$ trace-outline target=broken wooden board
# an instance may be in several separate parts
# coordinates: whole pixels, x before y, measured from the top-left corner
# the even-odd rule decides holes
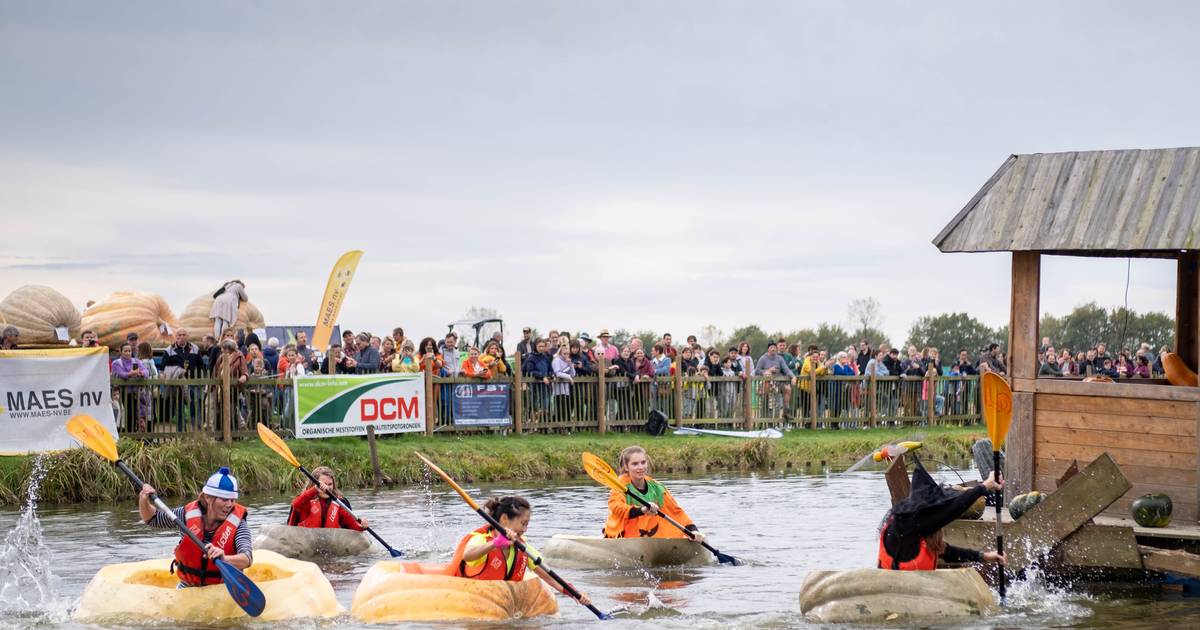
[[[1085,524],[1060,544],[1050,555],[1049,562],[1055,565],[1088,568],[1142,569],[1142,561],[1132,527]],[[958,520],[948,525],[944,530],[945,541],[950,545],[978,550],[993,549],[995,542],[995,522],[987,517],[983,520]],[[1005,545],[1009,563],[1026,553],[1025,542],[1010,535],[1011,528],[1006,528]]]
[[[911,487],[911,483],[907,469],[906,460],[903,453],[894,459],[887,469],[885,477],[891,497],[891,503],[893,506],[900,501],[908,497]]]
[[[1140,550],[1143,557],[1143,562],[1146,569],[1183,576],[1195,579],[1200,579],[1200,555],[1193,554],[1179,550],[1166,550],[1141,545]]]
[[[1058,479],[1056,482],[1056,489],[1061,487],[1071,478],[1075,476],[1079,472],[1077,460],[1073,459],[1070,465]]]

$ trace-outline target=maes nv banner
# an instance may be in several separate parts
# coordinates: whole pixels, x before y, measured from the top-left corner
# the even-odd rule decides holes
[[[295,378],[293,383],[296,415],[297,419],[296,436],[302,438],[318,438],[342,436],[366,435],[368,425],[373,425],[377,434],[424,431],[425,402],[423,374],[392,373],[371,375],[314,375]]]
[[[33,350],[0,350],[0,456],[67,449],[79,445],[65,430],[66,422],[74,415],[87,414],[95,418],[113,434],[117,434],[111,398],[107,347],[92,348]]]

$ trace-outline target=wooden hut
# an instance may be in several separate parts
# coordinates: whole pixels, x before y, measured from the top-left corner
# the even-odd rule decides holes
[[[932,242],[943,252],[1012,252],[1011,300],[1008,377],[1014,393],[1014,417],[1006,447],[1009,496],[1032,489],[1050,491],[1072,461],[1088,462],[1107,450],[1134,486],[1105,513],[1111,516],[1127,516],[1131,501],[1146,492],[1165,492],[1173,498],[1176,524],[1196,524],[1200,490],[1198,467],[1200,447],[1200,388],[1171,386],[1163,381],[1092,383],[1060,378],[1038,378],[1040,269],[1042,254],[1100,257],[1161,258],[1177,260],[1176,350],[1192,370],[1200,356],[1200,147],[1167,149],[1072,152],[1010,156]]]

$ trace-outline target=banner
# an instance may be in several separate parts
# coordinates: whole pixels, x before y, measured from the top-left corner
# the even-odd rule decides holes
[[[65,430],[66,422],[76,414],[87,414],[96,419],[113,434],[117,435],[111,396],[107,347],[89,348],[33,350],[0,350],[0,455],[11,455],[67,449],[79,445]]]
[[[297,438],[315,438],[366,435],[368,425],[373,425],[377,434],[424,431],[425,427],[425,402],[423,373],[387,373],[371,375],[316,375],[293,378]]]
[[[344,254],[335,264],[330,274],[318,314],[317,323],[310,341],[310,346],[324,354],[344,299],[358,264],[363,254],[361,250],[354,250]]]
[[[460,426],[506,426],[511,424],[511,415],[509,409],[510,385],[505,383],[496,384],[454,384],[452,402],[453,424]]]

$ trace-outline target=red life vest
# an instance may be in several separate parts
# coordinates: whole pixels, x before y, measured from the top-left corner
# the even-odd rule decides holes
[[[220,572],[214,567],[210,568],[210,562],[203,550],[198,548],[186,537],[182,537],[175,549],[172,570],[178,569],[177,575],[181,582],[190,586],[201,586],[213,584],[219,584],[223,582]],[[235,544],[236,530],[247,514],[246,507],[235,503],[233,508],[224,521],[215,529],[209,542],[229,555],[237,554]],[[198,501],[193,501],[185,506],[185,524],[200,540],[205,541],[203,517]]]
[[[514,549],[514,556],[511,569],[507,565],[507,557],[508,548],[502,549],[493,548],[484,558],[484,564],[479,567],[469,567],[463,557],[466,547],[472,536],[469,534],[460,540],[451,563],[455,576],[484,580],[498,580],[519,581],[523,580],[527,563],[527,556],[523,551]],[[477,529],[473,533],[484,534],[489,542],[495,538],[495,533],[490,526],[486,525]]]
[[[880,536],[878,555],[878,568],[896,570],[927,570],[931,571],[936,569],[938,558],[928,546],[923,538],[920,541],[919,551],[916,557],[909,561],[899,562],[886,551],[884,541],[890,521],[882,529]]]
[[[340,528],[340,507],[332,501],[328,501],[328,509],[325,509],[323,502],[319,496],[309,501],[309,510],[299,521],[296,526],[300,527],[317,528]]]

